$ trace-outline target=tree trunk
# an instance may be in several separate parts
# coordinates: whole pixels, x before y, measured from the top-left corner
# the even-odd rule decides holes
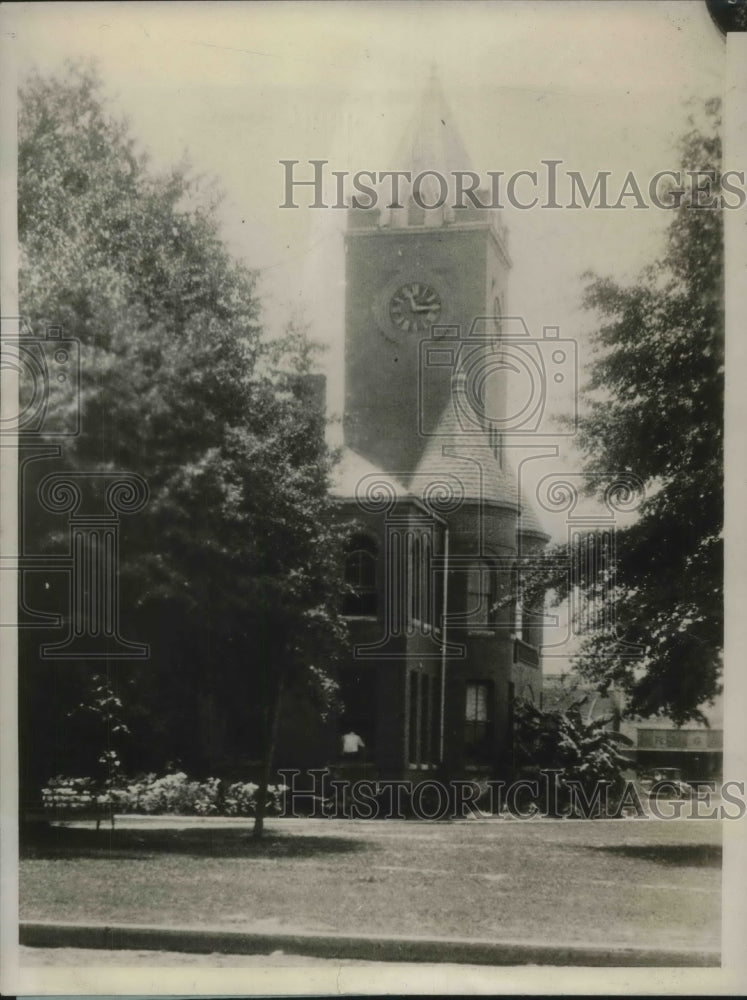
[[[255,840],[260,840],[263,834],[268,790],[276,747],[283,692],[284,684],[284,672],[281,668],[279,673],[277,683],[272,690],[266,716],[267,720],[265,741],[260,782],[257,794],[255,818],[252,837]]]

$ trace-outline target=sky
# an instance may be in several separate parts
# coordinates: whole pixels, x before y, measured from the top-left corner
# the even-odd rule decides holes
[[[265,324],[277,331],[294,315],[308,322],[312,335],[329,346],[324,362],[331,413],[341,414],[343,395],[344,211],[310,209],[300,195],[298,209],[283,209],[283,160],[327,159],[331,170],[388,170],[434,66],[476,171],[540,170],[544,159],[562,160],[560,171],[578,170],[590,186],[597,171],[611,171],[610,190],[617,191],[632,170],[644,189],[655,172],[678,167],[676,143],[692,110],[723,90],[725,45],[701,1],[509,2],[488,3],[374,3],[12,4],[3,13],[21,78],[32,69],[54,74],[71,58],[96,61],[113,112],[128,117],[133,137],[151,156],[154,169],[165,169],[187,155],[196,173],[216,178],[225,195],[220,211],[224,236],[235,254],[258,272]],[[541,338],[543,326],[559,326],[561,336],[576,342],[581,381],[594,318],[581,311],[582,275],[589,270],[628,282],[660,252],[669,213],[655,208],[635,210],[630,202],[623,210],[504,209],[512,261],[507,312],[524,318],[533,337]],[[548,473],[578,473],[579,457],[568,439],[554,439],[560,451],[521,465],[522,486],[533,492]],[[565,540],[568,516],[544,506],[540,516],[555,540]],[[547,408],[554,416],[572,409],[574,386],[548,396]],[[513,451],[516,466],[537,452]]]

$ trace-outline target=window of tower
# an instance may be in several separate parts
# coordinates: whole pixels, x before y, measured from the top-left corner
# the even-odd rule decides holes
[[[487,627],[493,622],[494,618],[493,606],[495,602],[494,574],[489,564],[481,561],[469,570],[467,582],[467,601],[466,606],[467,620],[469,627]]]
[[[350,616],[376,616],[378,604],[376,585],[376,561],[377,549],[375,541],[367,535],[355,535],[348,544],[345,565],[345,581],[349,588],[343,600],[342,614]]]
[[[491,755],[492,729],[493,686],[491,682],[483,681],[468,681],[465,686],[465,758],[474,763],[489,762]]]
[[[498,461],[501,467],[503,466],[502,436],[499,430],[492,424],[491,424],[488,431],[489,443],[492,451],[495,457]]]
[[[417,622],[429,626],[433,624],[433,611],[435,598],[432,565],[432,536],[427,532],[416,531],[409,535],[407,548],[408,608],[408,618],[411,623]]]
[[[532,603],[532,597],[522,580],[519,568],[514,570],[515,584],[513,612],[514,624],[513,631],[517,642],[514,653],[515,658],[535,666],[539,665],[538,650],[542,642],[542,630],[544,609],[541,598],[538,603]]]
[[[424,672],[422,666],[409,672],[408,691],[408,762],[411,767],[430,767],[437,763],[439,755],[439,680],[437,676]]]

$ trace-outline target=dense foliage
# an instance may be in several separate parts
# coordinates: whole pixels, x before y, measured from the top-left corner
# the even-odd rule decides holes
[[[544,711],[528,702],[520,702],[516,705],[514,720],[514,749],[516,770],[520,777],[546,781],[548,773],[557,772],[557,805],[566,807],[572,798],[569,794],[568,783],[576,783],[590,801],[601,788],[606,787],[609,795],[614,797],[624,791],[624,772],[631,767],[631,760],[625,756],[624,747],[632,741],[610,728],[611,718],[593,719],[584,714],[583,708],[586,698],[581,698],[571,704],[566,711]]]
[[[102,817],[116,814],[177,815],[251,817],[256,815],[259,784],[252,782],[223,782],[215,778],[191,780],[182,772],[174,772],[160,776],[150,773],[122,780],[110,787],[101,787],[94,779],[58,776],[49,780],[42,790],[42,804],[50,818],[65,820],[79,818]],[[283,810],[285,785],[276,785],[267,788],[266,808],[276,815]]]
[[[21,89],[19,126],[19,176],[20,288],[22,313],[39,337],[50,323],[80,343],[79,398],[57,398],[57,409],[80,406],[81,434],[65,439],[60,457],[50,465],[71,472],[134,471],[148,482],[149,500],[143,512],[121,519],[120,603],[123,635],[152,647],[148,664],[107,665],[110,684],[131,714],[130,765],[157,767],[173,756],[204,772],[213,757],[242,751],[247,758],[261,758],[272,740],[281,688],[308,685],[312,694],[330,692],[326,671],[338,653],[344,632],[337,610],[341,584],[328,488],[331,457],[324,442],[324,419],[310,375],[314,348],[297,329],[273,343],[263,335],[254,277],[231,258],[220,239],[212,187],[191,177],[185,164],[160,176],[137,151],[126,124],[111,116],[94,73],[73,66],[61,77],[32,76]],[[77,705],[91,670],[85,663],[35,662],[41,634],[30,630],[24,636],[26,726],[41,723],[47,739],[55,730],[57,754],[64,750],[57,718]],[[34,501],[36,481],[50,470],[49,460],[35,460],[24,468],[26,551],[63,552],[67,542],[67,523],[43,513]],[[65,614],[67,581],[46,573],[26,577],[26,601]],[[44,428],[54,428],[69,416],[52,407]],[[90,761],[68,761],[70,768],[91,774]]]
[[[587,626],[577,667],[590,680],[615,684],[629,696],[629,711],[645,715],[664,711],[678,722],[698,714],[698,707],[719,693],[723,626],[722,580],[724,335],[722,218],[720,209],[695,207],[712,201],[709,195],[697,194],[684,171],[712,172],[695,179],[716,198],[720,195],[720,152],[718,102],[709,102],[703,126],[693,127],[681,141],[683,186],[671,215],[665,254],[632,285],[622,285],[609,278],[588,275],[584,303],[597,320],[580,425],[580,441],[590,482],[595,490],[632,476],[643,485],[644,497],[633,525],[617,527],[616,560],[587,558],[598,539],[592,534],[580,539],[570,562],[581,570],[569,582],[584,592]],[[551,581],[561,598],[567,594],[567,585],[560,579]],[[615,630],[600,625],[615,620]]]

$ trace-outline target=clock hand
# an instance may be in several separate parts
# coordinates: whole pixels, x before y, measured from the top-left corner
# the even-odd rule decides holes
[[[413,292],[409,288],[403,289],[405,295],[408,299],[410,303],[411,309],[416,310],[417,308]]]

